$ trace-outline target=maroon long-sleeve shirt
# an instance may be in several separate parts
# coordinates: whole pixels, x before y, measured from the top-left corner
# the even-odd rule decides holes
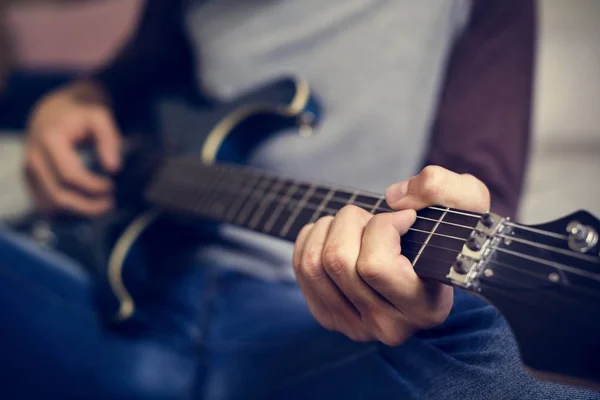
[[[516,215],[523,184],[529,144],[536,34],[536,9],[534,0],[473,0],[470,22],[453,48],[425,163],[440,165],[456,172],[473,174],[486,183],[492,195],[492,211],[511,217]],[[113,63],[95,76],[108,90],[117,114],[135,99],[150,97],[158,82],[172,84],[164,80],[172,80],[189,87],[194,85],[194,60],[183,26],[183,7],[181,1],[147,0],[147,5],[135,36]]]
[[[473,174],[485,182],[490,190],[492,199],[492,210],[503,215],[512,217],[516,215],[522,190],[529,149],[536,38],[536,3],[529,0],[475,0],[469,25],[454,49],[450,62],[436,122],[433,130],[426,163],[441,165],[456,172]]]

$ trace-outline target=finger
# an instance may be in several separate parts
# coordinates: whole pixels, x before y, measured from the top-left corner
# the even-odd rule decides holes
[[[121,137],[112,117],[108,111],[100,108],[95,108],[89,115],[90,130],[95,140],[99,157],[103,167],[110,173],[114,173],[120,168],[121,160]]]
[[[325,217],[316,222],[306,241],[300,263],[298,274],[301,285],[307,288],[306,293],[313,296],[314,302],[318,308],[319,320],[324,320],[327,329],[340,331],[355,340],[368,340],[369,335],[363,324],[357,311],[343,295],[339,289],[328,276],[323,267],[321,257],[325,241],[333,218]]]
[[[329,235],[324,246],[322,259],[324,268],[328,275],[351,302],[358,310],[363,320],[368,323],[373,314],[392,311],[393,307],[383,301],[377,294],[358,274],[356,266],[359,255],[364,230],[368,222],[374,215],[360,208],[353,206],[346,206],[339,212],[331,225]]]
[[[112,207],[112,201],[110,197],[98,198],[88,198],[82,195],[79,195],[62,187],[52,172],[47,160],[40,150],[31,150],[28,156],[28,173],[32,185],[37,196],[42,198],[44,203],[41,207],[47,211],[60,209],[86,215],[97,215],[105,212]]]
[[[46,140],[44,146],[45,151],[52,168],[56,173],[59,180],[64,184],[71,187],[86,192],[91,195],[104,195],[109,193],[112,189],[112,185],[110,180],[92,173],[86,168],[76,152],[75,143],[66,135],[46,135]]]
[[[300,265],[301,257],[303,253],[305,244],[307,239],[310,232],[314,228],[314,223],[305,225],[298,234],[297,238],[294,245],[293,256],[293,261],[294,271],[298,272]]]
[[[299,233],[294,246],[293,262],[294,270],[296,274],[296,279],[302,291],[309,310],[318,322],[324,327],[329,330],[335,330],[335,326],[333,320],[333,316],[328,308],[307,283],[300,272],[302,256],[305,247],[306,241],[315,224],[311,223],[303,227]]]
[[[452,305],[452,288],[441,284],[425,282],[417,276],[410,261],[401,254],[400,241],[401,235],[405,234],[416,219],[416,213],[412,209],[398,212],[379,215],[370,220],[364,232],[361,250],[357,264],[358,273],[371,287],[379,293],[398,309],[409,321],[420,327],[428,327],[437,325],[445,320]]]
[[[461,209],[476,212],[487,212],[490,208],[490,194],[485,184],[470,174],[458,174],[438,166],[427,166],[418,175],[406,181],[391,185],[386,192],[386,202],[395,210],[414,209],[418,210],[430,206],[437,205]]]

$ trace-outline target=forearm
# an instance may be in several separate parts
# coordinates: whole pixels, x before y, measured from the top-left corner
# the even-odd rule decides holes
[[[431,146],[425,163],[440,165],[459,173],[470,173],[478,177],[489,187],[492,198],[492,211],[511,217],[516,215],[522,190],[529,149],[536,33],[535,20],[535,4],[533,0],[475,0],[471,21],[457,45],[450,61],[446,83],[442,96],[438,117],[433,130]]]

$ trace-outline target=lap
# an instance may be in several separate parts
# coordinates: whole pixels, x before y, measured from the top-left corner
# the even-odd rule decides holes
[[[204,392],[212,399],[248,398],[299,399],[325,399],[334,398],[357,399],[422,398],[447,399],[522,399],[591,399],[600,397],[592,393],[540,381],[528,374],[521,365],[515,340],[507,324],[494,308],[479,298],[461,291],[455,291],[455,306],[447,321],[437,328],[419,333],[403,346],[390,347],[377,343],[356,343],[337,333],[324,330],[312,319],[297,285],[283,283],[269,284],[235,273],[223,274],[219,284],[221,293],[213,304],[211,315],[213,319],[205,344],[210,367]]]
[[[594,398],[591,394],[542,383],[528,376],[520,366],[516,345],[506,324],[493,308],[477,298],[457,292],[455,307],[445,325],[419,334],[402,346],[392,348],[373,343],[354,343],[340,334],[323,330],[310,315],[299,288],[294,283],[261,281],[242,274],[203,267],[186,269],[188,274],[170,282],[173,298],[163,312],[172,329],[161,327],[163,336],[150,331],[136,337],[127,337],[106,329],[98,318],[93,301],[93,282],[76,264],[60,257],[39,254],[25,242],[0,231],[0,305],[0,352],[3,362],[0,366],[0,394],[53,395],[65,398],[227,399],[360,398],[378,399],[399,398]],[[174,345],[163,333],[170,333],[186,340],[187,346]],[[38,262],[26,262],[33,252]]]

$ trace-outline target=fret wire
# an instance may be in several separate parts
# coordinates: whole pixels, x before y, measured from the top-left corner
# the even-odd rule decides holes
[[[511,223],[506,224],[516,228],[536,232],[542,235],[558,237],[560,239],[566,239],[566,235],[553,235],[552,233],[541,230],[526,227]],[[458,214],[476,218],[480,218],[480,215],[470,214],[463,212],[446,209],[441,209],[438,207],[427,207],[430,209],[444,211],[444,214]],[[580,271],[576,268],[566,269],[560,264],[555,264],[554,267],[558,269],[564,269],[573,273],[584,272],[588,271]],[[435,233],[436,232],[431,232],[435,236],[444,236],[452,239],[464,241],[464,239]],[[546,260],[535,257],[531,257],[532,261],[540,260],[536,262],[548,265]],[[514,256],[521,257],[527,256],[525,255],[518,252],[511,252]],[[431,233],[422,230],[412,228],[408,230],[411,230],[427,233]],[[350,203],[356,198],[357,193],[355,192],[354,196],[347,202]],[[466,228],[473,229],[472,227],[464,226]],[[330,212],[333,210],[329,209],[326,211]],[[458,224],[447,223],[452,225],[456,225]],[[421,217],[425,220],[429,218]],[[504,249],[499,249],[493,248],[502,251]],[[382,210],[386,212],[390,210]],[[332,211],[336,213],[336,210]],[[441,223],[445,223],[442,220]],[[427,255],[422,257],[428,257]],[[593,279],[599,279],[594,277]],[[597,274],[592,274],[592,276]]]
[[[239,197],[239,193],[233,193],[228,190],[230,185],[238,185],[239,183],[244,181],[244,176],[240,174],[234,174],[229,177],[225,176],[225,177],[217,186],[214,191],[215,195],[214,197],[220,197],[211,199],[212,203],[219,201],[219,203],[222,203],[218,214],[220,217],[224,217],[230,207]],[[212,211],[216,204],[210,206]]]
[[[211,194],[209,191],[211,185],[218,181],[219,171],[214,169],[207,171],[201,168],[192,168],[188,169],[196,173],[183,174],[179,174],[183,181],[190,182],[193,186],[197,176],[202,177],[197,180],[201,185],[195,195],[197,196],[194,205],[194,210],[197,212],[202,212],[204,204]]]
[[[353,191],[353,193],[349,200],[348,200],[346,204],[348,205],[352,205],[356,199],[358,195],[358,193],[357,191]]]
[[[384,197],[380,197],[376,203],[370,211],[371,214],[375,214],[376,212],[379,208],[384,199]]]
[[[349,193],[356,193],[354,194],[378,199],[382,197],[380,194],[375,193],[365,190],[359,190],[351,188],[347,188],[340,185],[322,184],[320,186],[334,189],[337,191]],[[277,176],[267,173],[263,170],[249,166],[244,166],[232,165],[232,170],[238,170],[234,173],[243,173],[250,177],[254,175],[261,174],[265,177],[270,177],[277,178]],[[428,209],[431,209],[446,212],[450,214],[456,214],[474,218],[481,218],[481,214],[470,213],[463,211],[455,210],[448,208],[443,208],[432,206]],[[316,183],[296,179],[294,180],[297,184],[302,185],[312,186]],[[188,160],[192,163],[199,163],[198,159],[194,158]],[[214,166],[209,166],[201,164],[203,168],[208,169],[214,168]],[[376,211],[389,212],[389,210],[380,208]],[[217,165],[231,165],[226,163],[221,163]],[[347,204],[351,204],[349,200]]]
[[[472,226],[456,224],[450,222],[442,221],[441,224],[453,225],[471,230],[476,230]],[[335,215],[339,210],[328,208],[324,211],[327,211],[331,215]],[[291,200],[286,203],[290,205],[296,204],[295,207],[299,207],[299,202]],[[371,206],[361,203],[354,203],[358,206],[364,209]],[[242,190],[242,194],[247,193],[250,188],[246,185]],[[436,236],[445,236],[449,238],[456,239],[460,239],[455,237],[440,234],[436,234]],[[432,220],[428,218],[417,215],[417,219]],[[230,221],[234,217],[229,217],[230,213],[228,213],[226,217],[226,221]],[[315,198],[319,198],[319,194],[313,192],[312,197]],[[238,199],[235,204],[242,206],[239,203],[243,202],[243,199]],[[346,202],[342,199],[335,198],[331,199],[340,202]],[[256,193],[252,193],[249,197],[256,197],[260,198]],[[238,193],[236,189],[228,188],[231,192]],[[314,209],[310,204],[306,204],[304,207]],[[389,210],[383,209],[379,209],[385,212],[389,212]],[[276,195],[276,199],[281,202],[283,198],[277,199]],[[256,185],[256,181],[252,183]],[[447,213],[451,213],[450,209]],[[230,207],[233,208],[233,205]]]
[[[425,241],[422,245],[417,255],[412,264],[416,265],[424,250],[427,246],[433,235],[446,215],[448,209],[446,209],[446,210],[442,215],[433,228],[431,232],[428,236]]]
[[[255,176],[251,184],[243,188],[240,193],[241,194],[229,207],[226,213],[225,218],[226,221],[233,221],[243,207],[245,200],[252,195],[253,191],[260,183],[262,178],[259,176]]]
[[[434,236],[444,237],[447,238],[461,241],[465,242],[468,240],[466,239],[457,237],[443,234],[437,233],[435,233]],[[429,234],[433,232],[429,231],[428,231],[415,228],[410,228],[409,230],[422,233]]]
[[[269,177],[265,177],[256,187],[249,197],[257,197],[260,199],[262,199],[264,192],[268,187],[274,183],[274,181],[268,181],[273,178]],[[243,225],[248,217],[252,209],[257,202],[253,201],[247,201],[237,218],[236,221],[238,224]],[[267,186],[263,188],[260,186],[265,186],[265,181]]]
[[[445,225],[455,226],[461,228],[466,228],[474,230],[477,230],[476,227],[472,227],[455,223],[444,221],[440,222]],[[436,219],[422,216],[417,216],[418,219],[434,222],[439,222]]]
[[[348,193],[353,193],[352,197],[348,200],[337,198],[333,198],[332,200],[343,202],[347,204],[353,204],[366,209],[372,207],[371,205],[363,203],[354,203],[356,197],[360,195],[373,198],[378,200],[385,201],[385,196],[362,190],[340,188],[339,186],[327,185],[322,185],[325,187],[334,189],[337,191]],[[481,215],[449,209],[432,206],[428,207],[428,209],[436,210],[453,214],[461,215],[474,218],[481,218]],[[244,174],[251,177],[256,176],[257,171],[250,167],[244,167],[234,166],[232,169],[234,173],[239,173],[244,172]],[[311,187],[314,184],[294,179],[292,181],[299,185],[304,184]],[[374,211],[381,212],[390,212],[389,208],[379,207]],[[275,175],[265,174],[265,178],[270,177],[277,178]],[[323,198],[318,193],[313,197],[316,199]],[[472,226],[463,226],[472,230]],[[204,168],[215,168],[208,166],[204,166]],[[239,168],[239,172],[234,170]],[[219,164],[222,165],[229,165],[227,164]]]
[[[309,223],[312,223],[316,221],[325,208],[327,204],[331,199],[336,190],[332,189],[329,189],[328,193],[325,195],[318,207],[314,212],[309,221]]]
[[[293,183],[288,189],[282,198],[280,202],[265,224],[264,229],[264,233],[269,233],[275,223],[285,208],[287,202],[292,200],[291,196],[297,191],[298,187],[298,183]]]
[[[450,210],[450,208],[442,208],[434,206],[431,206],[430,209],[441,211],[448,213],[461,215],[478,219],[482,217],[480,215],[469,213],[462,211]]]
[[[269,192],[263,198],[260,202],[257,209],[254,213],[253,218],[250,220],[249,225],[250,228],[255,229],[257,224],[259,223],[261,218],[267,210],[269,204],[276,195],[277,191],[280,190],[281,186],[283,185],[283,181],[279,180],[274,183],[274,184]]]
[[[286,222],[280,233],[281,237],[285,237],[291,228],[296,219],[300,213],[303,207],[308,206],[307,199],[312,196],[317,187],[311,184],[308,189],[302,198],[296,206],[294,210]]]
[[[433,244],[427,244],[428,247],[442,249],[440,250],[445,250],[453,252],[457,254],[461,251],[458,251],[458,250],[442,246]],[[416,240],[406,239],[405,237],[401,237],[402,242],[408,242],[422,245],[425,243]],[[419,252],[417,251],[414,253],[416,254]],[[432,232],[426,232],[430,234]],[[437,236],[441,236],[439,235],[434,235]],[[455,260],[456,259],[452,260],[455,261]],[[458,239],[461,240],[463,239]]]
[[[203,200],[201,200],[197,206],[200,210],[204,209],[209,214],[212,206],[215,201],[219,197],[221,189],[224,189],[224,186],[227,181],[225,178],[227,177],[227,171],[226,167],[221,167],[214,170],[214,175],[211,180],[213,183],[212,188],[210,184],[208,189],[207,194]]]
[[[447,225],[451,225],[464,228],[471,229],[475,229],[474,227],[466,225],[462,225],[450,222],[442,221],[442,224]],[[353,204],[364,209],[375,207],[364,203],[357,202]],[[316,199],[323,199],[326,197],[316,192],[311,195],[311,198]],[[440,210],[451,214],[452,210],[441,209],[436,207],[428,207],[428,209]],[[346,203],[346,200],[340,198],[332,197],[329,201],[336,201]],[[382,207],[377,207],[377,211],[386,212],[390,212],[390,210]],[[427,217],[417,216],[418,219],[428,220],[437,222],[437,220],[428,218]],[[347,204],[351,204],[350,202],[360,194],[355,193],[347,202]],[[385,197],[380,197],[381,202],[385,201]],[[230,189],[233,191],[236,189]],[[298,185],[298,183],[295,184]]]

